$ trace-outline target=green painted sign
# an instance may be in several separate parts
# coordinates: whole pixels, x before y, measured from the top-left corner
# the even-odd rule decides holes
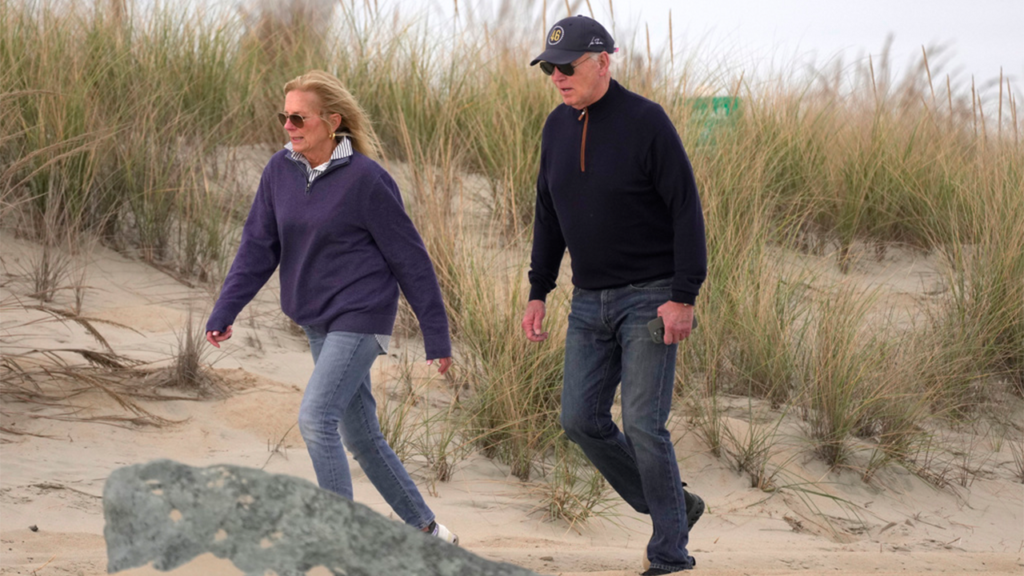
[[[740,99],[736,97],[699,97],[688,99],[692,110],[690,121],[699,126],[698,145],[713,144],[715,132],[731,125],[740,106]]]

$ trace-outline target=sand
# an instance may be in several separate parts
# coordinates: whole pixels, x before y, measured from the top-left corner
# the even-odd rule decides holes
[[[101,494],[106,477],[118,467],[165,457],[199,467],[223,463],[254,467],[316,481],[311,464],[295,425],[301,395],[313,365],[306,346],[278,310],[273,282],[237,321],[235,338],[207,357],[220,377],[219,394],[202,400],[140,401],[140,406],[168,421],[159,426],[134,426],[85,418],[124,415],[125,411],[107,396],[93,391],[49,406],[4,400],[0,452],[0,574],[43,575],[95,575],[107,572]],[[699,573],[722,575],[761,574],[1024,574],[1024,484],[1014,480],[1010,450],[994,433],[957,431],[971,447],[977,473],[942,490],[899,468],[888,468],[867,485],[854,470],[830,472],[794,440],[784,475],[776,481],[785,488],[770,493],[756,489],[724,459],[711,456],[681,414],[671,420],[683,476],[710,507],[691,535],[690,551],[697,558]],[[579,527],[545,519],[537,507],[536,487],[511,476],[508,467],[474,453],[459,464],[451,482],[430,484],[422,463],[413,458],[408,465],[439,520],[459,534],[464,548],[491,559],[515,563],[543,574],[620,576],[639,573],[642,552],[649,535],[649,523],[615,497],[604,516]],[[81,315],[92,319],[116,352],[158,366],[166,364],[191,313],[200,325],[213,300],[209,292],[185,286],[161,271],[101,247],[82,257],[87,290]],[[103,348],[76,323],[55,321],[51,315],[20,305],[33,302],[22,274],[39,248],[6,234],[2,235],[5,273],[0,292],[4,355],[35,348]],[[936,271],[921,257],[909,253],[853,266],[866,284],[883,286],[892,298],[918,302],[934,289]],[[374,367],[378,396],[386,395],[402,354],[422,359],[422,344],[406,338]],[[355,499],[388,516],[394,516],[354,463]],[[241,574],[229,563],[206,554],[174,574]],[[419,391],[440,402],[447,394],[444,379],[433,378]],[[59,293],[56,306],[69,306],[71,294]],[[416,371],[424,381],[431,374],[419,360]],[[145,566],[122,574],[157,574]],[[741,429],[748,424],[738,417],[728,423]],[[813,496],[809,490],[831,495],[833,499]]]

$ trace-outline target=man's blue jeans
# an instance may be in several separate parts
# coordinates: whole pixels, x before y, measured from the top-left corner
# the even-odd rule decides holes
[[[692,560],[687,552],[688,534],[685,503],[673,444],[666,426],[672,400],[677,345],[654,344],[646,325],[657,316],[657,308],[671,298],[670,279],[604,290],[574,289],[566,341],[565,366],[561,421],[567,436],[579,446],[617,492],[636,510],[651,516],[654,532],[646,550],[652,567],[669,570],[690,568]],[[620,381],[623,431],[613,422],[610,410]]]
[[[332,331],[324,332],[312,327],[303,327],[309,340],[315,366],[302,401],[299,414],[299,428],[310,455],[320,487],[350,499],[354,498],[349,466],[342,442],[352,453],[371,482],[399,517],[408,524],[419,529],[427,527],[434,519],[434,513],[429,509],[406,470],[381,433],[371,390],[370,371],[375,359],[382,351],[374,335]]]

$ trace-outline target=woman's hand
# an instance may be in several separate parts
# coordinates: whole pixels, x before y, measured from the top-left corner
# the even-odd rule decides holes
[[[438,373],[444,375],[453,363],[453,358],[449,357],[438,359]],[[432,365],[435,360],[431,359],[427,361],[427,365]]]
[[[224,341],[231,338],[233,334],[232,326],[228,325],[223,333],[219,331],[206,331],[206,340],[215,347],[220,349],[220,342]]]

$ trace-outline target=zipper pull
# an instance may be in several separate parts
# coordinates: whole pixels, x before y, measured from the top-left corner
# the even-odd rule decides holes
[[[584,123],[582,132],[580,154],[580,164],[581,172],[585,172],[585,149],[587,134],[587,129],[589,121],[589,116],[587,116],[588,107],[585,107],[582,111],[578,119],[579,120],[584,120]]]

